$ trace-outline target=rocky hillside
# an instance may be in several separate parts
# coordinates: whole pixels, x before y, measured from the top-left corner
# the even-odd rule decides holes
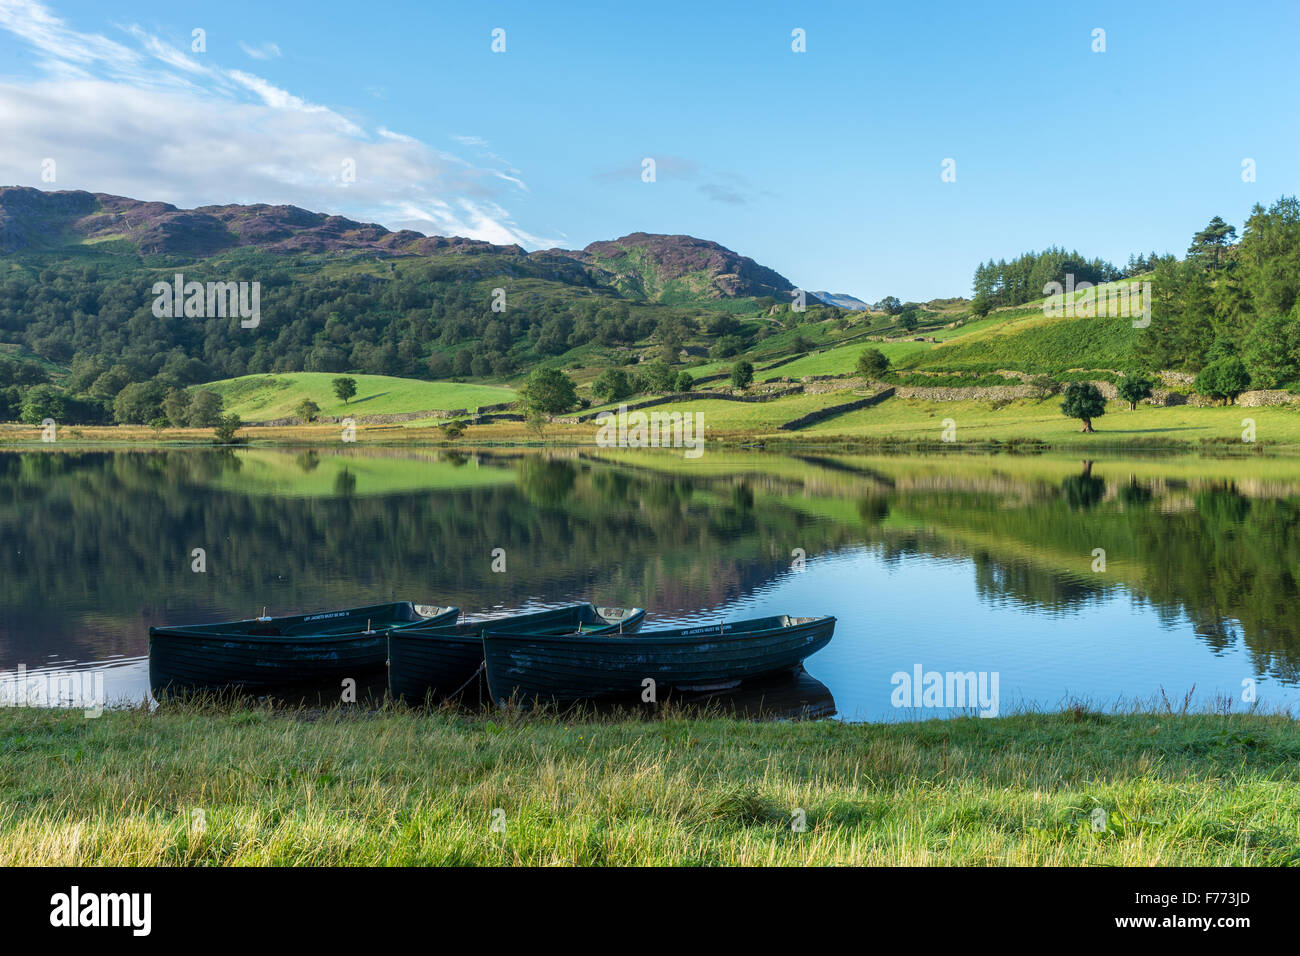
[[[784,276],[714,242],[691,237],[634,233],[613,241],[596,242],[579,251],[552,249],[529,254],[517,245],[504,246],[460,237],[432,237],[408,230],[393,232],[379,225],[309,211],[294,206],[248,205],[214,205],[185,210],[170,204],[81,191],[48,192],[26,187],[0,187],[0,254],[55,250],[73,245],[119,241],[145,256],[209,257],[244,246],[274,254],[336,256],[361,253],[383,257],[431,257],[451,255],[483,255],[524,261],[559,281],[571,281],[575,262],[588,273],[590,282],[617,289],[622,295],[652,302],[684,302],[702,299],[783,295],[794,287]]]
[[[0,187],[0,252],[9,253],[30,249],[50,249],[77,243],[125,240],[142,254],[208,256],[245,245],[283,254],[326,254],[353,251],[365,251],[398,255],[425,255],[487,251],[508,255],[525,255],[519,246],[499,246],[471,239],[428,237],[413,231],[393,232],[381,226],[308,211],[294,206],[244,205],[205,206],[185,211],[170,204],[81,191],[46,192],[28,187]]]
[[[653,301],[681,301],[694,298],[753,297],[786,294],[795,287],[784,276],[714,242],[683,235],[659,235],[638,232],[613,240],[592,243],[580,252],[553,251],[577,258],[619,289]]]

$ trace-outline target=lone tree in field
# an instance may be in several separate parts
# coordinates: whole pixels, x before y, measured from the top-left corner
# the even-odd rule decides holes
[[[744,390],[752,383],[754,375],[754,369],[752,364],[748,361],[741,361],[734,366],[731,372],[731,381],[732,385],[739,389]]]
[[[574,382],[560,370],[552,368],[539,368],[532,372],[518,391],[518,402],[530,420],[536,417],[546,418],[570,410],[578,401]]]
[[[355,396],[357,392],[357,384],[355,379],[350,377],[340,377],[334,379],[332,383],[334,392],[338,398],[347,404],[351,398]]]
[[[866,348],[859,355],[856,366],[858,374],[871,379],[878,379],[889,371],[891,362],[879,349],[871,348]]]
[[[1105,415],[1106,402],[1099,389],[1090,382],[1072,382],[1066,387],[1061,408],[1064,415],[1082,420],[1083,424],[1082,433],[1093,433],[1092,419]]]
[[[230,444],[242,441],[236,437],[236,433],[243,425],[240,416],[232,413],[221,417],[219,423],[214,427],[215,443],[220,444]]]
[[[1215,398],[1223,398],[1226,404],[1232,404],[1237,396],[1248,388],[1250,383],[1249,373],[1240,359],[1234,356],[1217,359],[1206,366],[1197,376],[1193,384],[1194,391]]]
[[[305,398],[296,406],[295,411],[298,417],[305,423],[310,423],[315,422],[321,410],[318,404],[309,398]]]
[[[1135,410],[1137,402],[1150,398],[1153,392],[1154,382],[1150,379],[1138,373],[1131,373],[1120,380],[1117,387],[1120,397],[1129,403],[1131,411]]]

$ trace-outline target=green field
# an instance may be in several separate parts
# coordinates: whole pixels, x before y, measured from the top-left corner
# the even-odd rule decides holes
[[[1047,318],[1040,314],[993,325],[952,339],[904,365],[929,370],[952,370],[1009,368],[1035,372],[1058,372],[1074,368],[1123,370],[1133,366],[1136,358],[1133,350],[1137,335],[1129,319],[1081,319]]]
[[[861,396],[851,391],[836,394],[796,395],[768,402],[756,403],[739,402],[701,397],[697,399],[654,406],[645,410],[647,414],[652,412],[689,414],[702,412],[706,429],[715,432],[765,434],[773,431],[782,423],[828,406],[851,401]],[[593,406],[592,411],[616,411],[618,405]],[[593,432],[599,427],[594,421],[585,423],[580,427]]]
[[[1081,434],[1081,423],[1060,413],[1060,396],[1043,400],[1021,399],[1002,404],[988,401],[936,401],[895,397],[869,408],[848,412],[796,431],[781,431],[777,426],[813,411],[858,400],[869,393],[849,390],[834,393],[796,395],[765,403],[738,403],[704,398],[655,406],[647,412],[703,412],[708,436],[837,440],[860,438],[940,442],[947,419],[956,424],[955,441],[962,443],[1031,439],[1078,448],[1162,443],[1198,444],[1202,439],[1241,441],[1246,418],[1254,422],[1256,444],[1300,445],[1300,408],[1287,406],[1253,408],[1236,406],[1202,407],[1184,406],[1158,407],[1142,404],[1134,412],[1122,401],[1110,401],[1106,414],[1093,420],[1094,434]],[[594,434],[595,424],[590,422],[579,427]]]
[[[245,376],[197,386],[215,391],[222,396],[226,409],[251,422],[293,417],[298,404],[305,398],[315,400],[324,416],[392,414],[428,410],[474,409],[479,406],[514,401],[514,390],[496,386],[426,381],[377,375],[347,374],[357,382],[357,394],[346,404],[335,396],[331,382],[342,374],[303,372]]]
[[[903,342],[880,342],[860,340],[845,345],[808,355],[787,364],[765,371],[756,371],[755,380],[762,381],[785,377],[796,379],[805,376],[839,375],[852,376],[856,374],[856,364],[861,353],[868,348],[878,349],[895,364],[910,357],[934,348],[933,344],[909,341]]]
[[[959,327],[918,328],[912,336],[938,339],[939,343],[910,341],[877,342],[857,337],[865,326],[852,326],[843,331],[835,330],[830,322],[784,330],[756,344],[747,354],[712,362],[691,370],[697,377],[727,371],[736,363],[747,358],[757,366],[755,380],[765,381],[777,378],[855,374],[857,359],[864,348],[879,348],[901,372],[919,368],[929,372],[1014,369],[1032,372],[1060,372],[1071,369],[1124,370],[1134,365],[1133,347],[1137,336],[1129,318],[1073,318],[1045,315],[1043,300],[997,311],[983,318],[968,318]],[[787,350],[798,335],[810,340],[822,350],[771,369],[760,368]],[[880,330],[893,337],[907,335],[895,327]],[[852,341],[837,346],[838,340],[851,337]]]
[[[165,708],[106,712],[101,718],[23,708],[0,710],[0,865],[1003,865],[1300,865],[1300,746],[1293,721],[1285,717],[1149,712],[1112,716],[1077,707],[1064,712],[872,725],[833,722],[751,723],[719,718],[566,720],[498,711],[482,714],[332,711],[300,714],[267,711]],[[1104,829],[1092,826],[1097,809],[1106,812]]]
[[[955,422],[957,442],[1034,438],[1051,443],[1067,443],[1081,447],[1120,443],[1139,444],[1159,440],[1196,443],[1204,439],[1241,439],[1244,419],[1254,420],[1257,442],[1300,444],[1300,409],[1292,407],[1157,407],[1142,405],[1130,412],[1126,402],[1110,401],[1106,415],[1093,420],[1095,434],[1080,434],[1081,422],[1060,414],[1060,397],[1040,401],[1029,399],[1017,400],[999,408],[987,401],[936,402],[918,399],[893,398],[873,408],[852,412],[812,426],[796,434],[823,437],[893,437],[912,440],[939,440],[945,418]]]

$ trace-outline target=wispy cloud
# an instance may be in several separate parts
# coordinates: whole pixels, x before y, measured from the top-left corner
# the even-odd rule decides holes
[[[729,185],[718,183],[704,183],[698,189],[713,201],[736,205],[746,204],[748,200],[747,196]]]
[[[748,204],[756,193],[771,195],[765,191],[757,191],[742,175],[710,168],[690,159],[674,155],[650,156],[655,161],[655,181],[666,183],[677,181],[697,184],[697,190],[712,201],[733,205]],[[614,166],[603,168],[591,174],[591,180],[607,184],[638,184],[642,182],[643,159]]]
[[[275,42],[267,42],[254,46],[240,40],[239,45],[242,51],[251,58],[259,60],[268,60],[282,57],[281,48]]]
[[[490,164],[486,167],[490,174],[526,193],[529,189],[523,180],[521,171],[506,159],[492,150],[488,140],[480,136],[456,134],[451,137],[456,142],[473,150],[480,161]]]
[[[368,130],[358,121],[246,71],[223,67],[208,53],[192,53],[133,25],[121,28],[122,39],[76,30],[36,0],[0,0],[0,25],[35,50],[36,75],[0,81],[0,181],[61,189],[81,188],[191,206],[225,202],[289,203],[401,228],[542,248],[558,240],[533,234],[516,223],[505,204],[528,190],[519,171],[488,150],[486,141],[455,142],[471,154],[469,158],[383,127]],[[58,179],[52,184],[39,181],[43,159],[55,159]]]

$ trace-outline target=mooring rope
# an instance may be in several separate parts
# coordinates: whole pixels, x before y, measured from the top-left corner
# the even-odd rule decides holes
[[[482,673],[486,665],[486,660],[480,663],[478,668],[470,678],[455,691],[449,695],[449,698],[453,698],[457,696],[473,681]]]

